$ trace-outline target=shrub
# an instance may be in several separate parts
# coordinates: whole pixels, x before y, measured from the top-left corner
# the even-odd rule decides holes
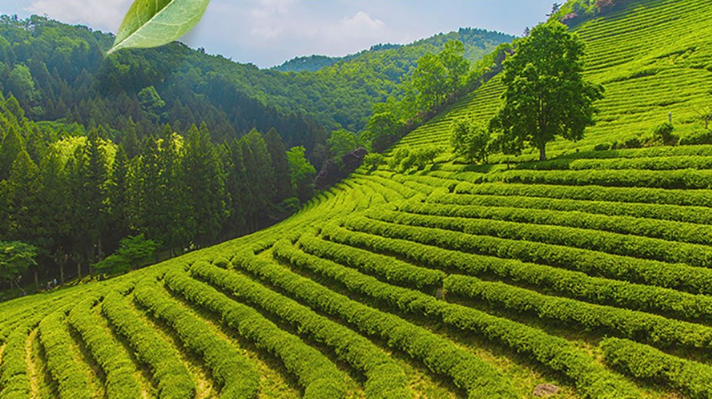
[[[489,143],[491,139],[491,135],[488,129],[483,125],[479,123],[474,123],[463,121],[454,122],[452,129],[451,144],[456,155],[463,158],[469,162],[485,162],[490,149]]]
[[[699,131],[687,136],[682,137],[679,142],[680,145],[699,145],[712,144],[712,131]]]
[[[671,123],[667,122],[656,126],[653,130],[653,138],[657,141],[661,142],[665,145],[673,145],[677,141],[677,137],[673,133],[675,129]]]
[[[386,159],[385,158],[382,154],[376,153],[368,153],[364,159],[364,165],[371,170],[373,170],[386,163]]]
[[[599,144],[594,147],[594,151],[606,151],[611,149],[612,145],[611,143],[603,143]]]
[[[661,382],[672,386],[680,390],[692,398],[707,398],[712,397],[712,370],[708,365],[675,357],[650,347],[627,340],[610,338],[601,342],[600,346],[603,352],[606,363],[628,375],[651,382]]]

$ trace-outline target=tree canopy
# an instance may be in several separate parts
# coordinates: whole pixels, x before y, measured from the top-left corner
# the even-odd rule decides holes
[[[578,140],[583,137],[585,128],[595,123],[594,117],[597,111],[593,103],[603,97],[603,87],[583,79],[584,42],[575,34],[569,32],[567,27],[558,22],[551,22],[537,26],[532,30],[530,36],[522,39],[517,46],[515,54],[504,62],[503,82],[506,88],[503,96],[504,106],[493,120],[490,127],[501,132],[505,142],[514,143],[505,147],[519,151],[526,143],[539,150],[541,160],[546,160],[546,145],[558,136],[571,140]]]

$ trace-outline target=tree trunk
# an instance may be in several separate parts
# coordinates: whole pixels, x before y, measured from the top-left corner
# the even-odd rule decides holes
[[[22,294],[24,297],[26,294],[26,293],[19,284],[16,279],[14,279],[12,280],[16,283],[15,284]]]
[[[81,262],[77,262],[77,279],[78,281],[81,280],[82,277],[81,272]]]
[[[545,161],[546,159],[546,147],[547,146],[543,145],[539,148],[540,156],[539,160],[541,161]]]
[[[38,292],[40,291],[40,287],[39,283],[37,267],[35,267],[34,270],[34,280],[36,287],[36,291]]]

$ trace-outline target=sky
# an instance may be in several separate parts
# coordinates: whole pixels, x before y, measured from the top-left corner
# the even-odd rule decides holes
[[[466,27],[481,28],[520,36],[526,27],[535,25],[545,19],[545,15],[551,8],[552,0],[212,0],[201,23],[181,41],[194,48],[203,47],[210,54],[220,54],[240,63],[251,63],[263,68],[274,66],[295,57],[315,54],[337,56],[355,53],[379,43],[405,44],[420,39]],[[44,15],[66,23],[86,25],[97,30],[115,33],[133,0],[0,0],[0,14],[17,14],[23,18],[33,14]]]

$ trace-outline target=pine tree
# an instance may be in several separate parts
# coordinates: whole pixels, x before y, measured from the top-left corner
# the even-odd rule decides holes
[[[184,161],[187,186],[195,220],[195,242],[201,246],[207,245],[215,242],[221,230],[224,219],[228,216],[227,201],[228,197],[225,187],[225,176],[223,166],[211,138],[207,128],[204,123],[199,130],[194,126],[190,129],[186,142],[186,148]]]
[[[271,200],[274,189],[274,173],[270,156],[267,146],[261,134],[257,130],[253,130],[241,139],[241,145],[242,155],[245,167],[248,185],[251,187],[251,195],[247,202],[246,212],[249,225],[252,230],[259,228],[263,224],[259,221],[265,214],[269,214],[272,210],[274,206]]]
[[[248,205],[248,199],[252,196],[251,188],[248,184],[240,141],[235,138],[228,146],[224,162],[226,171],[226,189],[230,198],[230,214],[224,226],[224,236],[228,238],[241,234],[245,234],[249,232],[246,225],[246,213]]]
[[[292,189],[290,174],[290,166],[286,154],[287,150],[280,136],[274,128],[270,129],[265,137],[265,142],[270,155],[274,172],[274,182],[275,186],[274,195],[272,201],[277,204],[295,195]]]
[[[13,164],[20,153],[24,151],[24,147],[22,139],[20,136],[16,125],[11,125],[7,127],[7,131],[0,147],[0,180],[4,180],[9,178]]]
[[[159,160],[161,173],[160,182],[163,194],[161,201],[160,210],[164,228],[163,237],[163,242],[173,256],[175,249],[187,247],[190,243],[192,233],[195,229],[196,218],[192,211],[186,180],[186,176],[183,161],[182,139],[179,135],[173,132],[170,125],[166,125],[159,146],[160,153]]]
[[[71,251],[70,239],[72,218],[71,195],[67,171],[60,152],[56,150],[48,150],[40,163],[38,186],[38,199],[39,237],[38,246],[44,249],[59,267],[61,284],[65,279],[65,272],[64,268]]]
[[[119,144],[113,164],[110,178],[107,189],[108,201],[109,207],[108,211],[112,234],[114,239],[118,240],[128,235],[130,231],[128,217],[128,175],[129,161],[125,150],[123,146]]]
[[[87,143],[84,147],[79,166],[79,178],[82,189],[80,193],[76,193],[81,213],[78,217],[85,239],[86,259],[90,262],[103,257],[102,239],[106,229],[107,215],[106,203],[107,197],[106,189],[108,177],[108,171],[106,159],[100,138],[100,132],[96,129],[89,132],[87,139]]]

